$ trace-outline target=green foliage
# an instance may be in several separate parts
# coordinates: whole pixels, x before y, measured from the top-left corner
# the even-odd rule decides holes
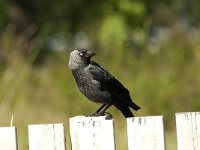
[[[122,49],[123,43],[125,41],[127,32],[126,31],[126,26],[124,22],[124,20],[122,16],[113,15],[111,16],[107,16],[102,22],[102,26],[101,24],[100,30],[98,36],[99,34],[99,40],[101,45],[105,48],[105,47],[115,49],[115,48]],[[107,47],[108,46],[110,47]]]
[[[139,18],[145,15],[146,11],[146,7],[145,7],[143,2],[139,1],[134,1],[124,0],[126,1],[121,0],[119,3],[119,7],[120,11],[121,12],[127,15],[128,15],[133,18],[137,18],[135,20],[139,19],[138,18],[139,16]]]

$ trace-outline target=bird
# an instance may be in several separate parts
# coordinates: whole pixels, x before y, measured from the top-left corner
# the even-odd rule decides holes
[[[140,107],[133,102],[130,96],[130,94],[127,88],[126,88],[112,75],[101,65],[96,62],[91,60],[92,57],[96,55],[97,54],[93,51],[83,48],[79,49],[76,49],[70,52],[69,61],[68,65],[71,71],[77,85],[79,89],[83,94],[88,99],[93,102],[102,104],[100,108],[94,113],[90,116],[101,116],[106,114],[106,110],[111,106],[115,106],[117,109],[121,111],[125,118],[132,117],[134,117],[133,113],[131,112],[130,108],[134,109],[136,111],[142,108],[140,108]]]

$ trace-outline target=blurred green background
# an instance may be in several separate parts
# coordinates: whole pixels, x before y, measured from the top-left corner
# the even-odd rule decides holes
[[[9,126],[12,114],[14,117],[14,126],[18,126],[19,149],[24,150],[28,149],[28,142],[27,125],[32,124],[57,123],[62,122],[66,123],[67,145],[69,149],[70,141],[68,127],[69,126],[68,119],[76,115],[89,114],[95,112],[99,105],[89,102],[79,91],[75,83],[70,70],[67,65],[70,51],[79,48],[86,48],[94,50],[98,53],[93,59],[104,66],[118,79],[128,88],[133,99],[142,109],[133,113],[137,116],[164,115],[165,129],[167,144],[167,148],[171,150],[176,149],[176,135],[174,114],[177,112],[199,111],[200,105],[200,15],[200,1],[192,0],[123,0],[109,0],[105,1],[101,0],[97,1],[91,0],[41,0],[30,1],[24,0],[1,0],[0,9],[0,126]],[[112,107],[108,111],[113,114],[115,121],[117,150],[127,150],[126,121],[119,111]]]

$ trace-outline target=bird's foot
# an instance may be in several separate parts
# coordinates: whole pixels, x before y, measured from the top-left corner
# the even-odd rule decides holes
[[[104,116],[101,112],[97,113],[98,112],[93,113],[95,114],[87,115],[87,117],[95,117]]]
[[[95,113],[91,115],[88,115],[88,117],[94,117],[105,116],[106,121],[108,119],[112,119],[112,115],[110,113],[106,112],[98,112],[100,113]]]
[[[105,119],[108,120],[113,118],[111,114],[108,112],[104,112]]]
[[[98,117],[103,115],[100,114],[95,112],[95,113],[87,116],[91,117]]]

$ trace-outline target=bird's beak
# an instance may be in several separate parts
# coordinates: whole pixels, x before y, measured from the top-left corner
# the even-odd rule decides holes
[[[96,55],[96,53],[92,51],[87,51],[87,55],[88,57],[92,57],[92,56]]]

